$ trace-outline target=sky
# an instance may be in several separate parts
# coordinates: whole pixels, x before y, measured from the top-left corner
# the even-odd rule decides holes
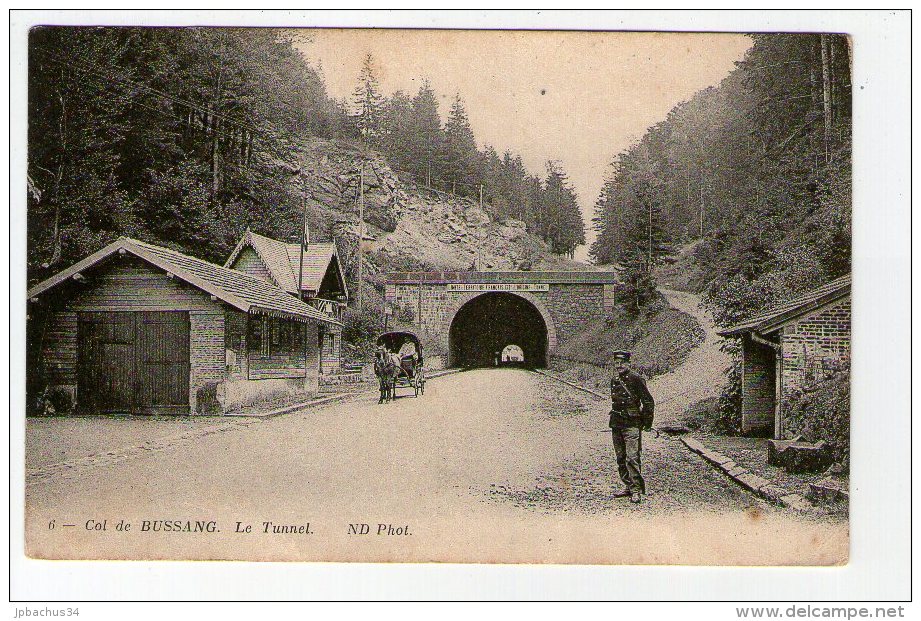
[[[384,95],[402,90],[413,96],[424,78],[429,79],[439,99],[443,120],[456,94],[464,98],[471,126],[481,149],[489,143],[501,153],[507,149],[520,154],[530,172],[543,177],[547,160],[558,160],[567,173],[579,199],[589,243],[595,238],[590,226],[595,202],[612,158],[643,136],[646,129],[665,118],[670,109],[702,89],[720,83],[752,44],[746,35],[711,33],[667,33],[345,29],[312,29],[300,32],[296,43],[309,61],[322,70],[331,97],[350,99],[365,55],[371,52]],[[583,246],[575,258],[586,258]]]

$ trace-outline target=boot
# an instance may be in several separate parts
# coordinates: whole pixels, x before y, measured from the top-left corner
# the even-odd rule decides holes
[[[641,496],[639,493],[635,492],[631,494],[630,499],[631,502],[636,504],[641,502]]]

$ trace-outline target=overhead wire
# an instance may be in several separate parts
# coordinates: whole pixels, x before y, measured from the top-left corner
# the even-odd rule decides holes
[[[215,111],[211,108],[163,91],[149,84],[139,82],[123,75],[119,75],[120,79],[136,85],[140,88],[150,91],[181,105],[213,115],[241,128],[259,135],[266,139],[273,138],[269,133],[278,131],[266,118],[261,121],[269,126],[268,129],[263,129],[245,121],[231,117],[224,113]],[[110,70],[114,73],[118,74],[116,67],[101,67],[86,55],[80,55],[74,51],[73,55],[87,65],[104,70]],[[277,98],[273,102],[280,104],[295,114],[300,112],[299,108],[294,104],[283,99]],[[47,54],[53,54],[45,50],[39,50]]]
[[[188,108],[202,112],[225,121],[240,129],[244,129],[265,138],[265,130],[217,111],[205,105],[199,104],[165,92],[152,86],[118,74],[116,67],[102,67],[97,63],[75,53],[68,59],[44,49],[36,49],[39,53],[43,54],[51,60],[67,67],[77,64],[85,71],[94,73],[108,80],[116,81],[139,89],[158,96]]]
[[[140,107],[158,114],[164,117],[174,121],[181,125],[187,124],[188,119],[174,111],[171,111],[156,107],[143,102],[138,99],[134,98],[130,100],[129,105]],[[109,86],[125,87],[130,88],[127,84],[118,80],[111,80],[98,72],[93,71],[80,67],[75,70],[83,72],[86,76],[104,89]],[[241,167],[230,160],[223,160],[222,166],[241,172],[251,173],[251,167],[245,165]],[[73,69],[71,65],[59,59],[51,59],[51,61]]]
[[[268,131],[215,110],[209,106],[196,103],[125,76],[112,66],[105,67],[77,53],[73,53],[70,58],[65,58],[48,50],[39,48],[35,50],[52,62],[64,67],[82,72],[86,75],[94,77],[100,86],[116,85],[128,90],[133,95],[139,92],[155,96],[190,110],[204,113],[221,120],[233,127],[247,131],[265,140],[267,146],[274,150],[273,136]],[[469,199],[470,197],[456,194],[458,188],[476,191],[482,188],[484,193],[489,191],[487,184],[473,184],[440,177],[429,177],[424,187],[430,190]],[[169,118],[180,124],[187,124],[188,120],[185,116],[146,104],[133,97],[130,103]],[[239,172],[250,172],[249,167],[240,167],[229,161],[224,161],[221,165]],[[279,100],[284,105],[292,107],[289,103]],[[437,185],[444,186],[445,190],[438,189]]]

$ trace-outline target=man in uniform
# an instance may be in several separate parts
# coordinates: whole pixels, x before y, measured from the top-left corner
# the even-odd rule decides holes
[[[626,493],[620,495],[624,496],[629,494],[631,502],[639,503],[645,493],[645,485],[641,471],[641,449],[642,431],[651,429],[654,411],[654,401],[643,378],[628,367],[630,352],[620,351],[614,353],[614,366],[610,384],[612,405],[609,422],[620,476],[626,487]]]

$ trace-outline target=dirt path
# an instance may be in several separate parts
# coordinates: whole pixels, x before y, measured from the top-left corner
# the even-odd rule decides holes
[[[721,338],[716,332],[716,328],[710,316],[700,305],[700,297],[692,293],[660,289],[671,306],[692,316],[699,322],[705,333],[705,337],[702,343],[691,351],[687,359],[675,370],[653,378],[649,383],[650,390],[657,399],[656,415],[657,423],[675,422],[689,405],[703,399],[718,396],[725,381],[725,371],[730,363],[730,357],[719,349]]]
[[[612,563],[831,563],[847,557],[847,525],[811,522],[766,504],[736,487],[670,439],[647,436],[644,455],[650,491],[648,502],[638,507],[610,496],[620,485],[614,473],[604,406],[594,397],[524,370],[495,369],[461,373],[432,381],[421,399],[405,398],[379,407],[373,395],[182,441],[120,461],[109,459],[70,477],[58,476],[37,481],[26,489],[26,532],[29,554],[53,558],[183,558],[206,559]],[[304,532],[274,533],[277,525],[304,527]],[[187,524],[200,523],[206,532],[184,532]],[[122,519],[132,527],[129,532],[115,528]],[[367,535],[349,531],[368,525]]]

